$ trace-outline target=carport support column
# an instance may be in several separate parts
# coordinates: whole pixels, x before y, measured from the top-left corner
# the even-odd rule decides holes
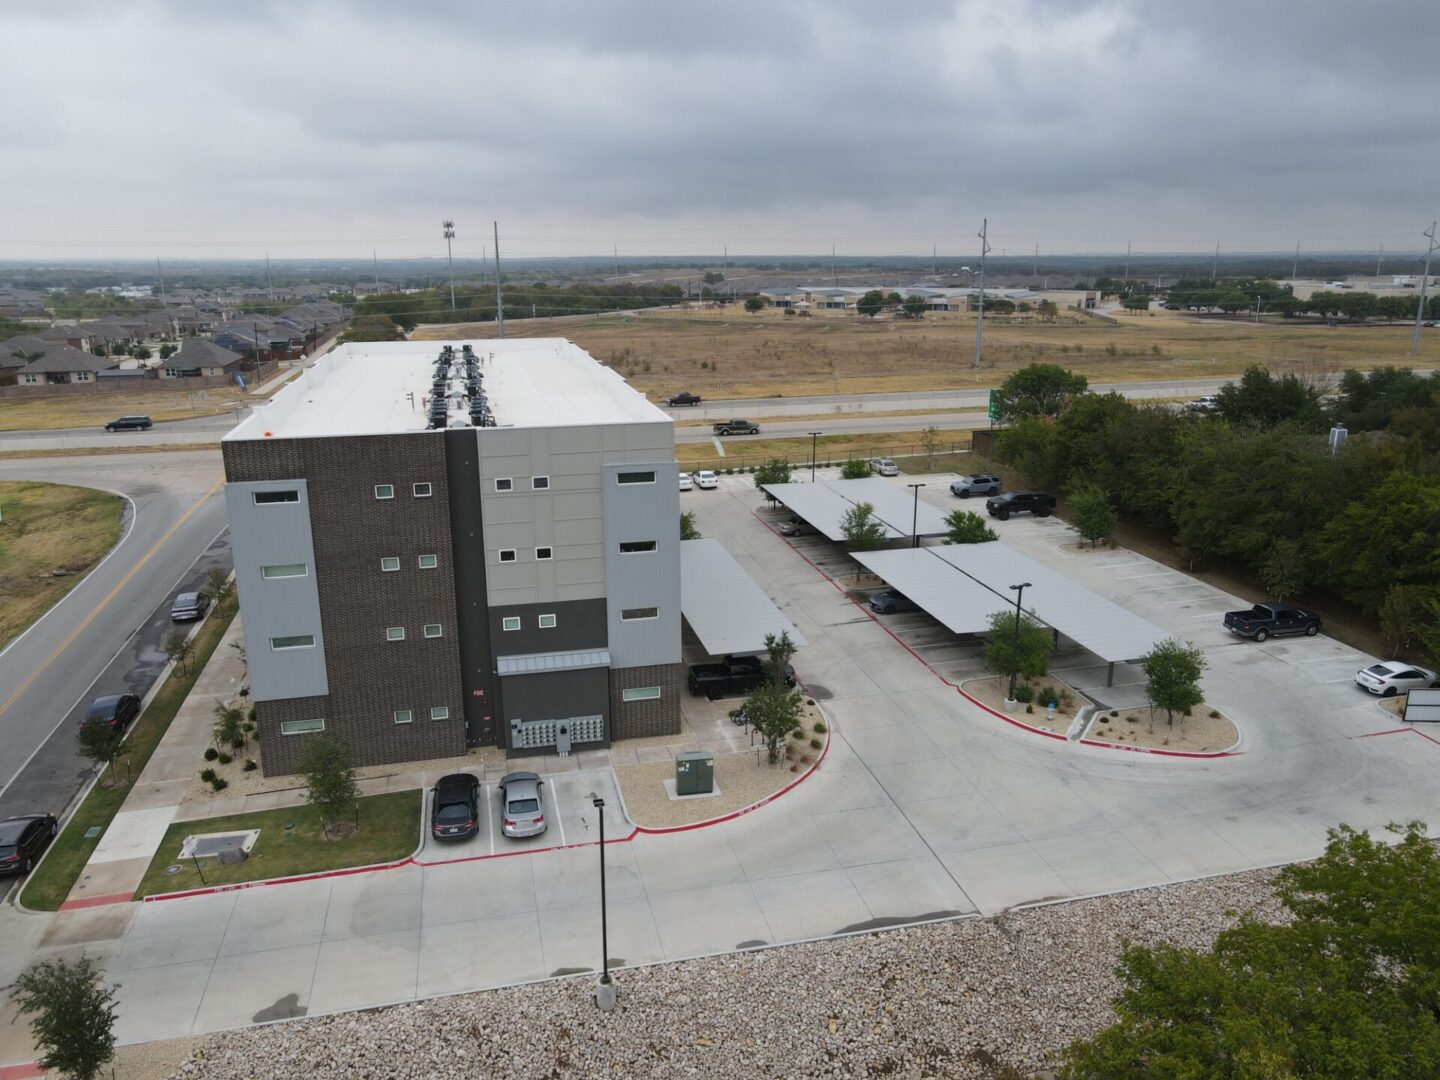
[[[1113,687],[1114,683],[1115,663],[1113,660],[1108,663],[1107,679],[1106,686],[1109,687]]]

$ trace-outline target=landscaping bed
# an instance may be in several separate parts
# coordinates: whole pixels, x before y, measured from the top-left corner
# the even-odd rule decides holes
[[[1096,712],[1093,717],[1084,738],[1109,744],[1194,753],[1217,753],[1231,749],[1239,740],[1238,728],[1230,719],[1203,702],[1186,717],[1177,714],[1173,725],[1168,723],[1164,712],[1146,707]]]
[[[1062,735],[1067,733],[1077,714],[1089,701],[1078,691],[1053,675],[1047,674],[1037,678],[1022,678],[1017,681],[1017,696],[1024,696],[1027,692],[1032,698],[1030,702],[1021,701],[1017,708],[1008,715],[1025,724]],[[961,688],[965,693],[998,712],[1004,712],[1004,704],[1009,684],[1008,675],[970,680],[961,684]],[[1045,690],[1052,691],[1060,701],[1052,715],[1040,700]]]

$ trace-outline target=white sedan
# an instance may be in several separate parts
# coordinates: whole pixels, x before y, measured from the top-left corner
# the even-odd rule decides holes
[[[686,472],[679,472],[678,477],[679,491],[687,491],[692,490],[693,486],[691,475]]]
[[[709,490],[718,488],[718,478],[715,472],[708,470],[702,470],[694,473],[694,482],[696,487],[703,490]]]
[[[1413,689],[1440,688],[1440,681],[1434,671],[1397,661],[1384,661],[1358,671],[1355,677],[1356,683],[1373,694],[1388,697]]]

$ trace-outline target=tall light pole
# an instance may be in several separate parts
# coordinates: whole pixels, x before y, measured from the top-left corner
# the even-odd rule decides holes
[[[504,335],[503,297],[500,266],[500,260],[498,238],[498,221],[493,221],[494,239],[494,261],[496,272],[496,300],[497,306],[496,317],[498,338],[503,339]]]
[[[1017,585],[1009,585],[1010,589],[1017,592],[1011,663],[1012,669],[1007,697],[1011,701],[1015,701],[1016,677],[1018,670],[1018,656],[1021,613],[1021,603],[1024,588],[1032,586],[1028,581]]]
[[[912,547],[919,548],[918,525],[918,490],[926,485],[923,483],[913,483],[906,485],[912,489],[913,495],[912,524]]]
[[[808,433],[812,438],[812,483],[816,481],[816,448],[819,435],[823,433],[817,431]]]
[[[974,370],[979,370],[981,365],[983,329],[985,259],[990,247],[987,240],[988,218],[982,220],[982,229],[978,235],[982,242],[981,247],[981,258],[979,275],[978,306],[978,312],[973,367]]]
[[[604,818],[604,799],[591,792],[592,805],[597,809],[599,817],[601,910],[602,932],[602,974],[596,987],[596,997],[597,1005],[603,1013],[613,1011],[616,1000],[616,991],[608,970],[608,929],[606,895]]]
[[[452,311],[456,309],[456,303],[453,274],[452,241],[455,235],[454,222],[448,219],[442,222],[443,235],[447,243],[447,261],[449,268],[449,277],[450,295]]]
[[[1421,326],[1424,318],[1428,285],[1428,281],[1430,274],[1431,258],[1438,245],[1436,241],[1436,222],[1432,221],[1430,229],[1423,234],[1429,241],[1425,261],[1415,325],[1413,333],[1410,354],[1414,355],[1418,352]]]

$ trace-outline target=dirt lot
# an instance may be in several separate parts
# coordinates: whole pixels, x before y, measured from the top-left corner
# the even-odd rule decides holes
[[[227,413],[233,403],[244,401],[253,403],[256,399],[237,387],[213,387],[205,389],[206,399],[192,403],[184,390],[159,390],[143,392],[92,393],[40,398],[8,398],[0,401],[0,431],[8,431],[87,427],[102,428],[105,423],[123,415],[149,415],[154,421],[172,420]]]
[[[506,326],[510,336],[565,336],[575,341],[657,400],[683,389],[717,398],[915,390],[996,385],[1012,370],[1033,362],[1056,362],[1084,374],[1093,381],[1206,377],[1235,374],[1254,362],[1277,368],[1296,363],[1325,370],[1407,363],[1426,368],[1440,362],[1440,334],[1424,337],[1420,357],[1407,357],[1411,332],[1403,325],[1336,326],[1191,319],[1167,312],[1125,317],[1110,323],[1071,313],[1047,324],[1032,316],[992,317],[986,319],[984,368],[977,374],[969,366],[975,326],[972,315],[932,314],[919,321],[871,320],[852,315],[818,315],[812,318],[786,317],[773,308],[751,317],[732,307],[560,320],[515,321]],[[493,323],[422,326],[413,334],[418,340],[493,335]]]

